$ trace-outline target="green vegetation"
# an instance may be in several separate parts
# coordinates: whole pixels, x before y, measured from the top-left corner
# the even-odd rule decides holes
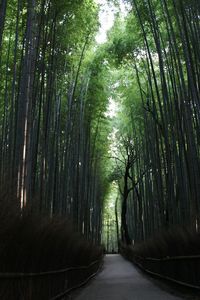
[[[0,169],[0,182],[5,203],[8,199],[11,207],[17,211],[28,211],[38,215],[54,216],[62,216],[70,219],[77,231],[83,233],[85,237],[99,244],[101,239],[101,217],[104,197],[108,188],[105,171],[103,169],[104,162],[102,158],[107,150],[108,144],[105,134],[109,129],[109,125],[104,115],[107,101],[106,74],[106,68],[102,64],[102,53],[94,53],[94,38],[98,29],[98,7],[93,0],[83,1],[64,1],[61,5],[60,1],[16,1],[1,1],[5,8],[1,26],[2,30],[1,64],[0,103],[1,116],[0,123],[1,130],[0,149],[1,162]]]
[[[28,214],[51,218],[55,216],[64,218],[71,222],[76,230],[94,244],[100,245],[104,230],[104,241],[108,251],[116,250],[117,246],[116,238],[129,245],[149,239],[160,229],[167,229],[177,225],[185,225],[195,232],[199,231],[200,195],[200,105],[200,56],[200,4],[198,0],[141,0],[124,1],[130,9],[126,16],[116,13],[114,24],[108,33],[108,41],[102,45],[96,45],[95,38],[99,28],[98,19],[99,7],[94,0],[59,1],[34,0],[0,0],[0,167],[1,205],[8,216]],[[105,233],[111,222],[116,224],[116,231]],[[115,106],[116,112],[111,116],[111,106]],[[116,6],[119,1],[112,1]]]
[[[136,1],[130,1],[132,9],[124,22],[121,18],[116,19],[114,27],[109,33],[109,41],[106,46],[112,66],[118,70],[115,87],[121,105],[115,125],[117,129],[116,139],[118,151],[116,157],[116,166],[115,175],[118,182],[122,200],[122,241],[128,244],[145,240],[152,236],[159,230],[176,225],[187,225],[194,231],[198,231],[199,225],[199,157],[199,82],[199,57],[197,53],[199,46],[199,38],[198,33],[200,28],[199,19],[200,6],[198,1],[156,1]]]

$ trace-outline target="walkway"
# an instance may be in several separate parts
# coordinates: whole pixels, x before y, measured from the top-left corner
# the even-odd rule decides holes
[[[133,265],[124,259],[119,255],[107,255],[105,258],[105,262],[103,270],[86,288],[82,289],[81,293],[74,299],[79,300],[152,300],[178,300],[182,299],[172,295],[171,295],[155,286],[152,282],[141,275]]]

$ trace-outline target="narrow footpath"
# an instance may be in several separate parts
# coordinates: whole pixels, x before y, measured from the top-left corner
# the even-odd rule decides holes
[[[74,300],[152,300],[179,300],[183,298],[180,298],[169,294],[163,290],[156,286],[149,280],[142,276],[141,274],[134,266],[119,255],[107,255],[105,258],[105,263],[102,272],[85,288],[81,290],[79,295]]]

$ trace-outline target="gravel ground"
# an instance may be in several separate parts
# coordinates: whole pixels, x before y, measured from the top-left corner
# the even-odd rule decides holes
[[[74,300],[152,300],[179,300],[184,298],[170,294],[167,290],[163,289],[156,285],[150,280],[140,272],[129,262],[119,255],[107,255],[105,258],[105,263],[102,272],[98,274],[96,278],[89,285],[84,288],[73,297]]]

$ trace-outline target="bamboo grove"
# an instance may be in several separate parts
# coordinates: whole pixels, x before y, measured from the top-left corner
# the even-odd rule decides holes
[[[91,50],[95,35],[98,29],[98,7],[92,0],[82,1],[14,0],[1,0],[0,9],[0,67],[0,109],[1,113],[0,126],[0,182],[3,205],[9,209],[21,211],[28,210],[36,214],[52,216],[65,216],[71,220],[77,230],[96,243],[100,243],[101,218],[104,195],[107,189],[106,177],[102,171],[103,160],[98,159],[108,148],[102,128],[107,127],[104,115],[106,107],[106,88],[103,88],[103,68]]]
[[[198,0],[127,0],[123,2],[129,7],[129,13],[125,16],[116,15],[114,24],[108,34],[108,41],[102,45],[95,45],[95,38],[99,28],[98,20],[99,6],[92,0],[61,1],[57,0],[0,0],[0,7],[0,168],[0,182],[2,198],[8,207],[22,212],[27,209],[42,215],[61,215],[71,219],[78,231],[83,233],[87,238],[99,243],[101,238],[102,218],[106,195],[112,182],[118,185],[120,195],[115,206],[117,218],[121,211],[121,222],[117,219],[118,239],[120,234],[119,225],[121,223],[121,239],[128,244],[146,239],[162,228],[167,228],[177,224],[186,225],[199,231],[200,195],[200,17],[200,4]],[[117,116],[112,118],[107,114],[110,98],[119,106]],[[110,148],[110,143],[116,144]]]
[[[121,84],[117,87],[121,97],[124,111],[120,112],[121,120],[119,121],[117,134],[120,159],[115,159],[117,167],[113,175],[119,184],[122,201],[122,239],[127,243],[144,240],[155,234],[158,230],[179,224],[192,227],[195,231],[199,229],[200,198],[200,146],[199,142],[200,124],[200,80],[200,2],[195,0],[190,1],[182,0],[148,0],[144,1],[134,0],[129,2],[133,8],[126,19],[126,26],[119,19],[115,23],[115,28],[110,35],[111,41],[108,46],[108,50],[121,72],[118,78]],[[126,79],[121,75],[126,72]]]

